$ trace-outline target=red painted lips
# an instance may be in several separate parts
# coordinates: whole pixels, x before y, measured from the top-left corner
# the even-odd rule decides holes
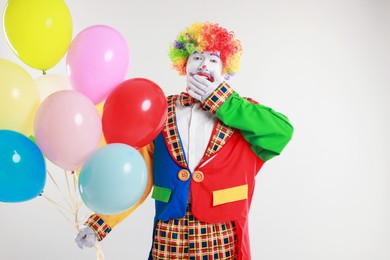
[[[204,77],[211,82],[215,81],[214,80],[214,79],[210,74],[202,72],[200,72],[196,73],[196,74],[202,77]],[[191,77],[192,76],[195,74],[191,73]]]

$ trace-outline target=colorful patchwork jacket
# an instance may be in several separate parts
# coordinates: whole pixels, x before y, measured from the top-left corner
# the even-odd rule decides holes
[[[242,98],[224,82],[204,103],[204,109],[216,115],[218,119],[213,131],[206,152],[198,165],[192,173],[188,168],[175,120],[175,101],[179,95],[168,97],[168,116],[165,126],[153,143],[140,150],[148,164],[151,165],[153,178],[151,178],[143,197],[138,203],[126,212],[111,216],[104,216],[92,215],[86,223],[96,231],[99,240],[103,239],[113,228],[140,205],[148,195],[154,185],[152,196],[155,200],[156,213],[154,221],[183,217],[186,212],[189,192],[191,196],[192,213],[200,221],[211,223],[234,221],[237,229],[238,249],[238,259],[251,259],[247,220],[253,194],[256,175],[266,161],[279,154],[291,139],[293,128],[285,116],[250,99]]]

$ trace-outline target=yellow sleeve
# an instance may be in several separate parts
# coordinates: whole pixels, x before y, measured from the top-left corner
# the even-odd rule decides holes
[[[118,224],[121,222],[135,210],[143,203],[150,193],[153,183],[152,166],[152,162],[154,147],[153,143],[151,143],[139,149],[138,150],[144,158],[148,169],[148,182],[144,193],[138,202],[133,206],[125,212],[113,215],[102,215],[92,214],[86,222],[85,225],[90,226],[94,230],[98,237],[99,241],[106,237],[109,232]]]

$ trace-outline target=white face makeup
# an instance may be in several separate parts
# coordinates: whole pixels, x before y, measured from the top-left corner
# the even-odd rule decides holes
[[[196,74],[205,77],[210,81],[214,81],[213,75],[222,76],[222,62],[218,52],[210,52],[206,51],[202,52],[196,52],[196,51],[190,55],[187,61],[186,70],[187,76],[192,76]]]

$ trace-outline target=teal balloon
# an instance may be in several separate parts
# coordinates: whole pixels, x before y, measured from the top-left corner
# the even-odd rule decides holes
[[[0,201],[13,203],[18,202],[22,202],[30,200],[41,194],[44,188],[46,181],[46,169],[45,160],[40,150],[34,142],[24,135],[14,131],[6,130],[0,130]]]
[[[145,161],[140,153],[132,147],[124,144],[114,143],[102,147],[95,151],[84,163],[79,175],[79,190],[82,200],[89,209],[97,213],[105,215],[111,215],[120,213],[132,207],[142,196],[146,188],[148,180],[148,174]]]

